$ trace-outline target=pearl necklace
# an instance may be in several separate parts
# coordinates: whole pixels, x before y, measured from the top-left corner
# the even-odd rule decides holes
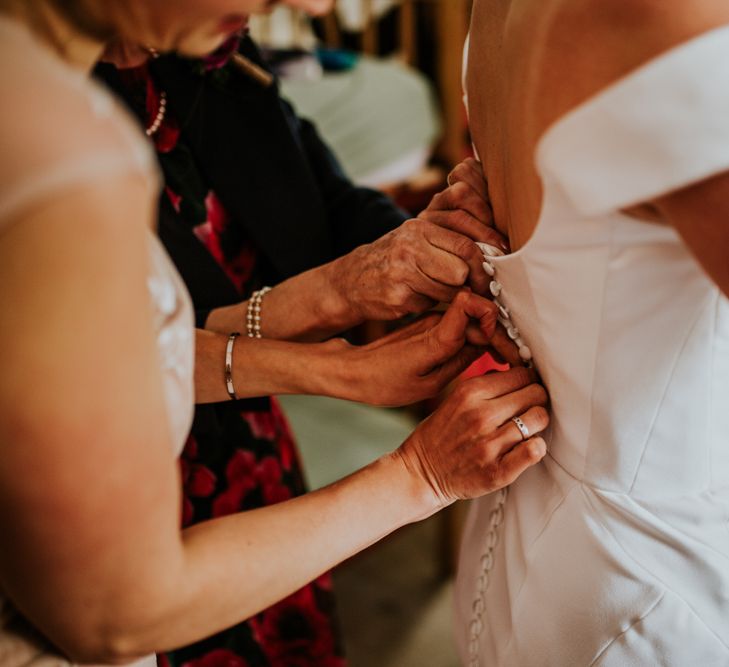
[[[145,130],[146,136],[151,137],[157,133],[161,126],[166,116],[167,96],[165,91],[160,91],[158,111],[153,121]],[[148,46],[146,49],[153,60],[158,59],[160,54],[154,47]]]
[[[152,137],[160,128],[166,116],[167,100],[167,96],[165,91],[161,91],[160,94],[158,110],[156,115],[150,126],[145,129],[145,133],[148,137]]]

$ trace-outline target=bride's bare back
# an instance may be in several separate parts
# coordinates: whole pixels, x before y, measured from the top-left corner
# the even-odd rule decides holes
[[[541,187],[534,163],[535,149],[544,131],[563,115],[608,85],[660,53],[729,19],[729,11],[721,0],[700,0],[697,4],[673,0],[474,0],[466,83],[468,94],[472,136],[484,168],[497,226],[509,236],[513,251],[524,245],[534,232],[541,206]],[[648,220],[660,218],[656,210],[647,204],[630,210],[631,214]]]

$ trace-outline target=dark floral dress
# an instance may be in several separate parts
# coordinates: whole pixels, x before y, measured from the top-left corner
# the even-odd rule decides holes
[[[274,504],[304,493],[306,489],[298,453],[287,421],[275,398],[239,401],[234,412],[216,429],[194,428],[181,457],[183,492],[182,525],[186,526],[209,519]],[[344,667],[341,644],[336,625],[330,575],[327,574],[251,619],[208,639],[158,657],[160,667]],[[165,176],[166,194],[184,222],[191,225],[196,236],[220,265],[243,299],[260,286],[259,258],[254,245],[230,220],[216,193],[208,188],[174,118],[169,112],[153,138]],[[148,127],[157,114],[161,95],[146,65],[120,73],[127,101]],[[217,76],[224,84],[228,59],[238,44],[232,42],[209,60],[190,65],[200,69],[200,76]]]

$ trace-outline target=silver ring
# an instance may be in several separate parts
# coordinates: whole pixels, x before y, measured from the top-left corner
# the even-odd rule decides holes
[[[520,417],[515,417],[511,419],[511,420],[518,428],[522,436],[522,441],[526,440],[530,437],[530,433],[528,428]]]

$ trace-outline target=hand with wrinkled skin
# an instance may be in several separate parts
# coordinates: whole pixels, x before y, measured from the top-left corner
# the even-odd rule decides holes
[[[494,229],[487,188],[479,163],[471,158],[456,166],[449,176],[449,188],[434,196],[429,206],[418,216],[375,242],[357,249],[337,262],[336,282],[340,287],[340,294],[357,309],[362,319],[394,319],[404,315],[424,312],[438,302],[450,302],[460,287],[468,285],[476,294],[487,295],[490,280],[482,268],[483,256],[476,243],[488,243],[508,251],[508,245],[502,235]]]
[[[549,425],[549,414],[546,408],[548,398],[534,371],[522,367],[499,373],[493,373],[461,382],[435,412],[423,422],[397,451],[409,469],[418,472],[441,508],[459,499],[470,499],[492,492],[510,484],[529,467],[539,462],[546,453],[546,443],[539,434]],[[525,441],[511,419],[520,416],[532,435]]]
[[[338,396],[374,405],[396,406],[410,404],[435,396],[483,353],[496,328],[497,314],[496,308],[489,300],[464,290],[457,295],[445,313],[432,313],[405,327],[364,346],[354,347],[341,340],[327,342],[339,356],[344,369],[344,380],[339,386]]]
[[[370,244],[363,245],[333,261],[288,279],[277,285],[265,300],[266,313],[262,325],[263,337],[283,340],[312,341],[325,339],[368,320],[394,320],[407,315],[424,313],[440,302],[449,304],[465,286],[480,295],[488,295],[490,279],[483,269],[483,254],[477,243],[487,242],[505,248],[503,238],[491,226],[492,220],[485,184],[477,162],[468,160],[452,171],[450,187],[435,197],[426,211]],[[206,329],[223,333],[236,329],[246,313],[247,302],[212,310],[205,325]]]
[[[472,158],[468,158],[456,166],[448,176],[449,188],[434,197],[429,207],[422,213],[420,217],[445,226],[468,236],[474,240],[496,246],[506,253],[510,251],[507,239],[495,229],[487,185],[480,162]],[[523,366],[524,362],[519,355],[517,346],[507,335],[503,326],[499,324],[489,344],[489,349],[498,361],[502,361],[512,366]],[[449,218],[443,210],[456,209]]]
[[[468,280],[476,294],[487,294],[489,278],[482,272],[482,253],[471,239],[446,227],[422,219],[411,219],[376,241],[358,248],[332,263],[330,283],[341,299],[347,302],[358,320],[391,320],[407,315],[425,312],[439,302],[450,303]]]
[[[495,229],[493,215],[488,194],[488,187],[479,162],[472,158],[468,158],[456,166],[449,174],[447,188],[434,196],[429,205],[418,217],[432,222],[468,237],[475,242],[486,243],[499,247],[504,253],[509,252],[508,240]]]

